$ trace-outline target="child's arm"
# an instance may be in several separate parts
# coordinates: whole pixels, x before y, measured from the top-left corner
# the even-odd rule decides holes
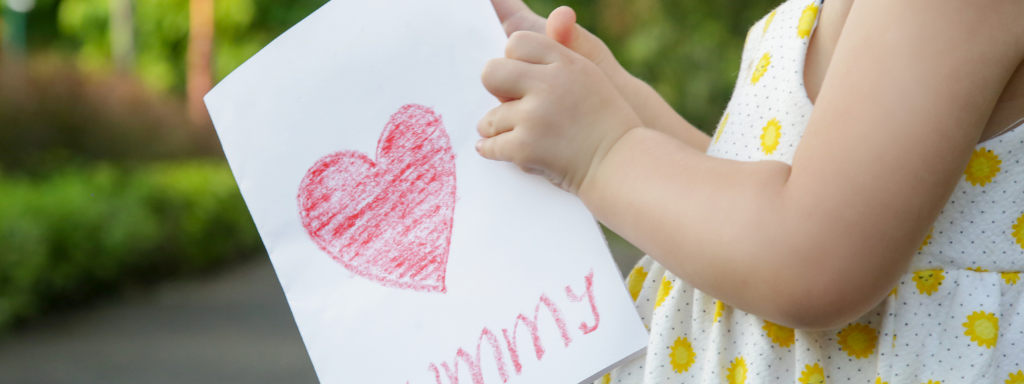
[[[955,187],[1000,93],[1024,55],[1024,2],[1013,0],[968,1],[964,0],[858,0],[851,10],[803,139],[791,166],[776,161],[740,162],[709,157],[652,129],[639,127],[639,119],[596,67],[583,58],[537,34],[516,34],[509,42],[507,59],[497,59],[485,69],[484,82],[490,91],[518,100],[502,104],[481,120],[479,150],[484,157],[514,162],[578,194],[598,219],[654,257],[675,274],[722,301],[781,324],[799,328],[830,328],[854,319],[877,304],[894,285]]]
[[[530,31],[542,34],[546,33],[557,41],[596,64],[642,120],[645,126],[656,129],[673,137],[702,152],[706,150],[711,138],[693,126],[682,117],[647,84],[628,73],[620,64],[604,43],[597,37],[575,23],[575,14],[570,8],[564,7],[554,10],[547,21],[535,13],[521,0],[492,0],[493,6],[508,36],[518,31]]]

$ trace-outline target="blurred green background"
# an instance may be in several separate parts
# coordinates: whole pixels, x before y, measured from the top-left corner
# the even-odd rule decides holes
[[[0,0],[4,13],[0,57],[0,332],[53,309],[77,305],[100,295],[178,275],[202,273],[239,259],[261,254],[264,250],[224,160],[209,121],[193,108],[199,96],[278,35],[326,2],[319,0]],[[778,2],[766,0],[530,0],[526,3],[543,16],[561,4],[576,8],[580,24],[605,40],[628,71],[651,84],[680,114],[705,131],[712,131],[728,99],[738,70],[742,43],[748,27]],[[636,252],[613,234],[609,234],[615,252]]]

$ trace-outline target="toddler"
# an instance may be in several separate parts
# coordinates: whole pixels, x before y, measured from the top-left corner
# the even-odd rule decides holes
[[[545,21],[519,0],[492,0],[509,37],[505,57],[492,60],[481,75],[485,87],[503,102],[480,120],[478,152],[486,158],[511,162],[579,196],[597,219],[649,254],[631,272],[626,282],[650,335],[648,353],[601,378],[598,383],[975,383],[1024,384],[1024,285],[1018,275],[1024,264],[1024,132],[1016,128],[1024,114],[1024,0],[904,0],[787,0],[755,24],[747,36],[734,93],[712,137],[686,122],[646,84],[626,73],[599,39],[575,24],[575,14],[567,6],[555,10]]]

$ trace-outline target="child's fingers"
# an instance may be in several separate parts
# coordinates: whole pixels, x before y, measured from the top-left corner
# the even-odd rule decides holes
[[[520,101],[514,100],[503,104],[489,111],[480,121],[477,128],[481,137],[488,138],[496,136],[512,130],[515,125],[514,123]]]
[[[492,5],[499,19],[502,24],[514,16],[522,12],[532,12],[528,6],[521,0],[491,0]]]
[[[534,12],[521,0],[491,0],[493,6],[499,19],[505,30],[507,36],[517,31],[524,30],[529,30],[541,33],[545,30],[545,20]]]
[[[558,60],[560,53],[560,49],[565,49],[560,44],[549,38],[541,34],[528,31],[520,31],[512,34],[507,42],[505,54],[507,58],[513,59],[535,64],[551,64]]]
[[[574,35],[576,24],[576,15],[573,9],[567,6],[561,6],[553,11],[548,18],[546,24],[546,36],[567,47],[571,47],[571,45],[574,40]]]
[[[531,80],[530,74],[532,65],[524,62],[506,58],[491,59],[485,66],[481,78],[484,86],[490,93],[500,98],[513,99],[519,99],[523,97],[527,90],[527,83]]]
[[[515,162],[519,156],[519,151],[517,151],[522,142],[511,132],[510,133],[499,135],[489,138],[480,139],[476,144],[476,150],[481,156],[488,159],[500,161]]]

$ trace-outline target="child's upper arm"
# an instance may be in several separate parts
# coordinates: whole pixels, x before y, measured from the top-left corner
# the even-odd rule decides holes
[[[791,173],[785,187],[785,201],[800,203],[788,204],[796,232],[805,233],[804,239],[835,250],[829,254],[855,260],[862,266],[860,282],[889,281],[900,274],[952,192],[1009,77],[1021,61],[1024,50],[1024,23],[1017,22],[1024,14],[1024,3],[1016,0],[969,1],[965,0],[904,0],[900,1],[858,0],[853,5],[829,67],[815,109],[793,161]],[[904,259],[893,259],[893,255],[905,255]],[[838,264],[850,266],[850,259]]]
[[[802,202],[800,215],[827,215],[810,221],[832,234],[849,233],[855,238],[884,244],[888,238],[901,243],[896,248],[911,250],[906,240],[923,237],[957,182],[1005,84],[1021,60],[1024,44],[1024,23],[1013,22],[1024,15],[1024,2],[1013,0],[977,1],[955,0],[930,1],[920,0],[889,1],[859,0],[853,6],[829,68],[814,111],[792,165],[792,173],[786,187],[789,196]],[[833,222],[844,230],[827,225]]]
[[[856,0],[846,21],[813,112],[791,166],[776,162],[742,162],[709,157],[672,143],[648,129],[632,130],[610,151],[590,187],[579,194],[599,219],[645,250],[675,274],[722,301],[778,323],[801,328],[828,328],[860,316],[892,289],[951,194],[1006,83],[1024,55],[1024,2],[1015,0]]]

